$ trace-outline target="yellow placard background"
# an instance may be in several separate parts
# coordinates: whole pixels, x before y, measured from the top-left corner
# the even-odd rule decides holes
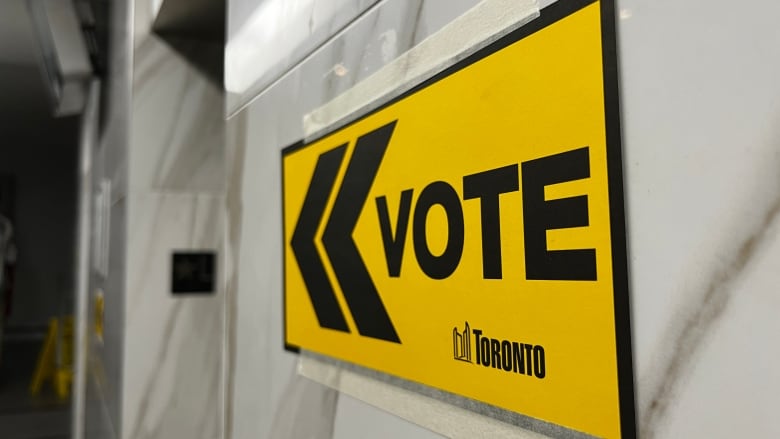
[[[597,436],[620,437],[618,385],[615,334],[600,17],[598,1],[541,30],[349,126],[284,157],[286,343],[304,348]],[[433,280],[424,275],[417,262],[412,242],[413,207],[423,187],[436,180],[446,181],[462,195],[463,176],[583,147],[589,146],[591,178],[546,187],[546,199],[587,194],[590,226],[547,232],[549,249],[596,248],[597,281],[530,281],[525,279],[522,190],[500,195],[503,280],[483,280],[479,199],[462,201],[466,241],[458,269],[446,280]],[[358,335],[321,242],[316,243],[352,332],[348,333],[320,328],[289,243],[319,154],[350,141],[318,234],[320,237],[357,138],[396,119],[397,124],[353,236],[402,343],[397,344]],[[542,379],[453,360],[452,329],[456,326],[462,330],[465,321],[489,337],[542,345],[546,354],[546,377]],[[388,276],[375,199],[386,195],[392,224],[395,229],[400,193],[407,188],[415,190],[400,278]],[[447,228],[445,215],[433,208],[428,219],[429,242],[433,250],[445,248]]]

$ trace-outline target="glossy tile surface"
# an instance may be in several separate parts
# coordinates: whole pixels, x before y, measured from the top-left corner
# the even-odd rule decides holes
[[[223,196],[168,193],[130,194],[130,221],[128,225],[129,255],[128,291],[125,321],[125,359],[123,399],[123,438],[177,437],[208,438],[219,437],[221,427],[219,414],[221,405],[222,291],[209,295],[173,296],[170,291],[172,250],[203,249],[220,250]]]
[[[768,437],[777,433],[778,421],[765,416],[765,407],[777,406],[780,374],[761,365],[779,360],[780,350],[766,350],[755,329],[777,331],[778,321],[769,317],[764,309],[776,296],[780,275],[765,262],[776,257],[780,165],[780,131],[774,125],[780,111],[780,89],[774,79],[780,72],[777,58],[780,36],[772,19],[780,10],[775,2],[763,1],[737,13],[727,2],[646,3],[620,0],[619,21],[626,187],[632,286],[633,326],[639,426],[641,437],[732,437],[737,428],[743,436]],[[713,26],[736,14],[746,19],[735,33]],[[736,375],[735,361],[739,361],[745,374]]]
[[[218,51],[222,48],[196,41],[176,41],[175,46],[149,32],[158,5],[142,0],[132,2],[123,36],[125,60],[115,63],[128,81],[112,83],[122,100],[115,100],[107,110],[110,129],[97,152],[96,188],[104,182],[110,183],[107,211],[95,216],[108,220],[106,252],[108,261],[95,260],[90,315],[90,378],[88,391],[87,438],[222,438],[223,389],[222,380],[224,325],[222,257],[225,197],[223,95],[220,87],[187,61],[183,51]],[[217,254],[217,289],[212,295],[171,295],[171,256],[174,251],[209,250]],[[94,302],[99,292],[105,296],[105,333],[102,339],[94,335]]]
[[[780,405],[780,373],[772,366],[780,356],[767,342],[780,327],[775,315],[780,274],[772,265],[778,256],[780,131],[774,126],[780,112],[779,61],[780,34],[774,25],[780,6],[769,0],[761,1],[742,11],[726,1],[648,2],[621,0],[617,2],[623,122],[625,190],[627,210],[638,428],[641,437],[775,437],[780,427],[770,408]],[[362,80],[437,28],[465,11],[467,3],[385,1],[260,94],[240,115],[233,128],[242,159],[233,162],[234,175],[242,176],[228,188],[236,208],[229,213],[235,255],[233,305],[231,385],[228,392],[233,437],[268,433],[280,415],[280,402],[290,394],[289,379],[296,358],[281,350],[281,269],[278,259],[281,252],[279,202],[279,149],[303,137],[302,118]],[[413,438],[436,436],[346,398],[337,401],[335,422],[315,416],[310,421],[333,427],[338,438],[366,437],[376,430]],[[323,401],[316,413],[330,413],[331,400]],[[424,12],[415,18],[415,6]]]
[[[177,41],[176,48],[153,34],[135,35],[132,122],[130,133],[127,238],[127,263],[124,325],[122,438],[168,438],[181,437],[210,439],[222,436],[222,418],[223,274],[222,254],[224,219],[224,122],[222,118],[223,98],[220,88],[187,61],[180,50],[215,50],[213,46],[194,41]],[[208,251],[217,253],[217,288],[213,294],[173,296],[172,291],[172,254],[176,251]],[[140,7],[136,12],[136,32],[143,28],[141,21],[149,18]]]
[[[86,439],[119,439],[121,434],[123,347],[126,259],[126,235],[127,205],[125,197],[128,189],[128,154],[131,106],[132,60],[132,2],[117,2],[110,12],[110,50],[106,77],[101,92],[105,99],[100,103],[103,122],[99,145],[93,156],[93,188],[99,188],[102,181],[110,184],[109,200],[100,214],[94,209],[93,226],[97,224],[97,219],[100,215],[107,224],[106,229],[100,230],[94,228],[93,240],[108,240],[104,259],[100,261],[97,254],[92,255],[92,272],[87,312],[88,320],[86,403],[84,424]],[[94,330],[96,315],[94,311],[97,297],[102,294],[104,301],[104,337],[97,337]],[[108,267],[108,273],[98,274],[98,266]],[[95,192],[93,202],[97,201]]]

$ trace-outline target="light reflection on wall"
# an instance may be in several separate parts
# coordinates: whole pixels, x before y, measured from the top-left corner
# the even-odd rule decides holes
[[[301,60],[328,37],[331,29],[341,27],[370,6],[376,0],[360,2],[352,0],[333,0],[326,2],[316,2],[312,0],[266,0],[261,2],[251,15],[237,31],[229,30],[231,37],[226,46],[225,68],[225,84],[227,91],[241,94],[259,81],[269,83],[283,74],[285,70]],[[315,36],[321,29],[322,33],[321,39]]]

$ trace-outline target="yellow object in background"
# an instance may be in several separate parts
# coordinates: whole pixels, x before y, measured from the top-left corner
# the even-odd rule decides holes
[[[94,331],[96,336],[101,343],[103,341],[104,325],[104,296],[102,290],[97,292],[95,299],[94,310]]]
[[[58,330],[59,322],[57,318],[53,318],[50,320],[48,333],[40,353],[30,388],[31,395],[37,395],[40,391],[44,380],[53,376],[54,371],[56,364],[55,351],[55,347]]]
[[[44,382],[50,379],[58,396],[63,399],[69,396],[73,373],[73,316],[67,316],[62,319],[54,318],[50,319],[48,332],[39,356],[30,387],[30,393],[34,396],[39,394]]]

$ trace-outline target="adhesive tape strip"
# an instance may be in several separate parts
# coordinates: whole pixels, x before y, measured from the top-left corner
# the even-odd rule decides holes
[[[510,412],[469,399],[336,360],[312,352],[301,350],[297,373],[307,378],[334,389],[428,429],[448,437],[461,438],[485,437],[500,438],[538,439],[549,437],[565,439],[592,438],[589,435],[522,415]]]
[[[354,114],[364,114],[405,91],[434,74],[447,68],[539,16],[539,4],[537,0],[484,0],[373,74],[333,100],[304,116],[303,123],[305,141],[314,138],[338,122],[343,121]]]

